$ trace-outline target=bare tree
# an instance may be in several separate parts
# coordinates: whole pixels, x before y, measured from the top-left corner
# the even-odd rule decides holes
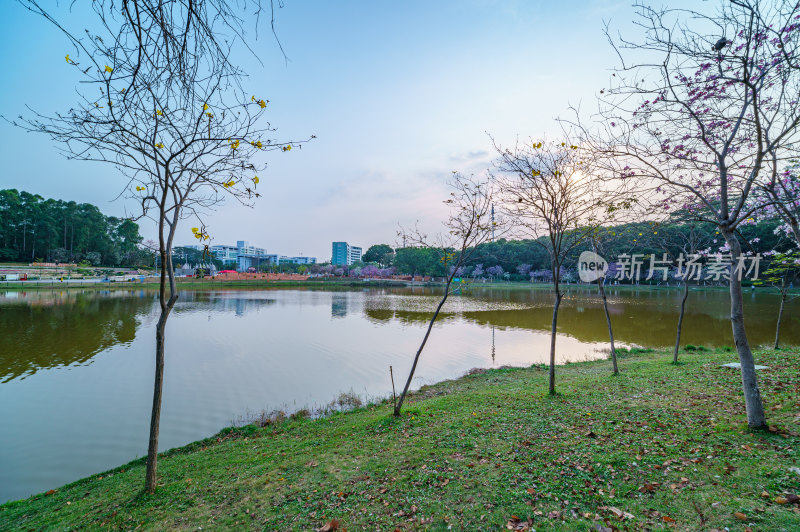
[[[619,370],[613,330],[605,288],[606,275],[602,274],[597,277],[596,281],[603,305],[604,313],[606,320],[609,337],[610,347],[610,355],[612,362],[612,375],[619,375]],[[608,232],[605,228],[598,227],[589,235],[591,242],[594,254],[600,254],[601,249],[601,245]]]
[[[400,416],[402,405],[410,387],[419,360],[436,320],[449,296],[461,287],[453,287],[453,281],[479,245],[489,240],[497,226],[490,216],[493,198],[493,189],[488,181],[455,173],[450,182],[451,191],[449,199],[443,202],[451,211],[445,224],[447,231],[430,238],[417,229],[400,231],[400,236],[406,245],[431,247],[440,253],[440,260],[445,267],[446,279],[443,293],[434,311],[420,345],[416,353],[405,385],[394,408],[394,416]]]
[[[173,243],[180,220],[192,216],[200,222],[191,230],[200,243],[210,239],[201,216],[229,196],[249,206],[258,195],[259,172],[266,167],[261,151],[287,152],[302,143],[274,140],[274,130],[265,119],[268,101],[242,92],[240,84],[242,73],[232,66],[229,46],[218,40],[219,33],[237,22],[229,16],[225,2],[213,0],[131,0],[119,2],[108,0],[92,3],[105,34],[91,34],[77,39],[33,1],[22,2],[63,30],[78,49],[81,57],[65,57],[68,66],[79,70],[84,80],[78,88],[79,101],[65,113],[46,115],[31,111],[32,116],[19,118],[15,124],[27,130],[45,134],[61,145],[61,151],[70,159],[96,161],[112,165],[127,182],[120,195],[134,199],[142,208],[137,217],[153,218],[158,228],[158,255],[160,262],[159,318],[156,329],[156,368],[146,472],[146,490],[152,493],[156,489],[159,429],[165,355],[165,326],[178,297],[172,261]]]
[[[714,232],[709,230],[709,223],[698,221],[696,217],[690,213],[678,211],[669,214],[659,223],[655,225],[659,230],[648,236],[644,241],[648,245],[654,248],[663,250],[663,255],[669,262],[677,262],[675,277],[681,288],[681,298],[676,329],[676,339],[673,351],[673,364],[677,366],[682,332],[682,328],[688,297],[690,280],[700,281],[701,265],[700,260],[705,255],[700,251],[712,245],[711,236]],[[662,279],[669,279],[669,270],[665,270]]]
[[[795,19],[799,7],[793,3],[734,0],[722,3],[715,13],[665,8],[658,9],[638,4],[637,26],[645,32],[639,43],[621,39],[612,40],[623,63],[612,75],[610,89],[600,91],[600,110],[595,126],[585,129],[586,141],[604,163],[606,173],[637,183],[643,193],[654,192],[653,208],[667,211],[681,209],[690,211],[700,219],[715,224],[730,249],[731,328],[739,355],[749,427],[762,428],[766,423],[751,350],[744,327],[741,280],[747,266],[736,229],[756,209],[749,204],[753,188],[769,178],[763,170],[772,158],[779,165],[796,156],[800,119],[800,72],[797,68],[799,29]],[[635,50],[637,64],[627,64],[623,61],[628,50]]]
[[[496,176],[504,204],[518,231],[543,246],[550,258],[554,298],[551,328],[549,383],[549,394],[555,394],[555,364],[558,312],[563,296],[561,289],[562,268],[567,257],[574,248],[590,236],[597,224],[598,202],[596,180],[587,175],[588,165],[577,145],[572,145],[565,142],[548,142],[541,141],[524,144],[517,142],[513,149],[503,147],[492,141],[499,157],[495,164]]]

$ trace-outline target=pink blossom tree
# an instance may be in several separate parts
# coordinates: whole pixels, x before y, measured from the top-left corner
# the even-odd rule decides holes
[[[654,208],[666,211],[683,209],[715,225],[728,246],[731,260],[730,285],[732,330],[739,358],[749,427],[764,428],[766,421],[751,351],[744,326],[741,280],[747,266],[737,234],[738,227],[754,213],[754,188],[770,183],[770,164],[777,168],[797,156],[796,144],[800,138],[800,11],[795,3],[737,0],[724,3],[713,13],[639,5],[637,25],[645,31],[641,41],[612,40],[623,64],[612,74],[610,88],[599,91],[600,110],[593,125],[584,122],[585,147],[601,157],[603,174],[634,185]],[[636,49],[637,64],[625,63],[627,53]]]

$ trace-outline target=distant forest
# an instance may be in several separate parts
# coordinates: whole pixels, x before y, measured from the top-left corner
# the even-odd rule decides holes
[[[615,261],[619,255],[637,253],[648,257],[652,254],[660,259],[665,252],[673,259],[682,253],[688,254],[687,243],[694,239],[698,252],[713,253],[724,252],[724,242],[711,224],[697,222],[672,221],[664,223],[637,222],[605,227],[599,233],[598,251],[609,261]],[[546,249],[547,241],[497,239],[480,245],[463,267],[461,275],[470,276],[504,277],[513,280],[527,280],[531,277],[547,278],[550,271],[549,258]],[[392,250],[386,245],[376,245],[375,248],[387,248],[391,253],[383,251],[381,265],[393,267],[397,273],[442,276],[446,275],[446,269],[440,260],[441,252],[437,249],[417,247]],[[784,252],[793,249],[792,241],[786,238],[779,228],[780,222],[773,220],[767,220],[756,223],[743,224],[740,228],[739,235],[744,251],[769,255],[774,251]],[[568,258],[565,267],[574,270],[580,252],[594,249],[591,242],[587,240],[576,246]],[[567,271],[563,274],[567,280],[573,280],[574,272]],[[370,253],[371,247],[364,256],[369,259],[375,253]],[[769,260],[765,259],[761,269],[766,268]]]
[[[128,220],[102,214],[96,205],[44,198],[38,195],[12,189],[0,190],[0,261],[11,262],[35,262],[82,263],[94,266],[122,266],[133,267],[152,264],[152,254],[140,248],[141,240],[138,224]]]

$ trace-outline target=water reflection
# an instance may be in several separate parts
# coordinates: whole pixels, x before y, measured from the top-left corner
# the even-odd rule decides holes
[[[148,313],[155,303],[153,295],[142,290],[88,291],[71,290],[67,291],[37,291],[28,293],[11,291],[0,294],[0,381],[7,382],[13,379],[31,375],[40,369],[89,363],[95,354],[114,345],[133,341],[139,320]]]
[[[552,297],[547,290],[493,289],[477,288],[462,296],[450,296],[441,316],[442,321],[461,319],[485,327],[539,331],[549,331],[552,317]],[[673,345],[681,293],[672,290],[612,289],[607,290],[609,308],[615,335],[622,342],[646,346],[661,347]],[[682,338],[684,343],[712,345],[733,345],[729,316],[730,310],[728,292],[720,290],[691,291],[687,304]],[[559,313],[559,333],[589,343],[606,341],[608,334],[600,295],[591,288],[573,289],[567,292]],[[432,313],[416,308],[432,308],[439,296],[436,289],[418,289],[406,296],[390,290],[372,295],[364,310],[366,318],[377,323],[397,320],[406,323],[427,323]],[[769,343],[773,338],[779,300],[775,293],[751,292],[745,299],[745,315],[748,334],[752,344]],[[800,344],[800,316],[795,310],[800,304],[794,303],[784,316],[782,336],[787,344]]]
[[[0,382],[27,377],[42,369],[88,364],[96,354],[114,345],[124,345],[132,342],[141,319],[154,318],[157,311],[157,294],[154,290],[140,289],[136,290],[105,290],[17,291],[0,292]],[[247,312],[276,303],[276,299],[259,292],[210,292],[181,292],[174,314],[201,312],[225,313],[232,312],[237,316],[242,316]]]
[[[277,408],[291,410],[326,403],[344,390],[366,397],[391,395],[390,365],[398,378],[407,372],[441,292],[429,287],[355,290],[290,289],[183,291],[168,325],[161,441],[164,449],[206,437],[250,411]],[[152,394],[154,328],[158,307],[154,290],[0,292],[0,405],[14,405],[0,412],[0,501],[27,496],[120,464],[145,453]],[[479,287],[449,299],[422,356],[412,387],[458,376],[475,367],[547,363],[552,297],[546,290],[487,290]],[[620,343],[662,346],[672,345],[680,294],[676,291],[632,291],[608,289],[616,338]],[[607,343],[605,320],[597,291],[569,289],[559,317],[558,363],[604,357]],[[727,295],[724,291],[691,292],[684,324],[686,343],[732,345]],[[754,343],[768,342],[773,334],[778,298],[772,294],[750,293],[745,302],[748,332]],[[799,300],[786,306],[785,343],[800,343]]]
[[[89,363],[94,355],[113,345],[131,343],[141,320],[156,311],[157,295],[152,289],[116,290],[7,291],[0,293],[0,382],[31,375],[40,369]],[[452,296],[441,313],[439,325],[460,319],[492,330],[492,362],[495,354],[494,339],[496,328],[548,332],[552,315],[550,294],[546,290],[492,289],[475,288],[463,295]],[[680,295],[677,291],[623,290],[609,288],[608,294],[615,335],[622,343],[651,346],[668,346],[674,343],[674,330]],[[415,287],[410,289],[392,288],[351,291],[324,292],[330,305],[330,317],[338,319],[360,314],[372,323],[426,324],[441,292],[433,288]],[[732,345],[729,317],[728,294],[722,290],[690,292],[683,334],[684,343],[715,345]],[[174,313],[232,313],[238,317],[278,303],[274,290],[217,290],[200,292],[182,292]],[[605,342],[607,334],[601,299],[590,289],[568,291],[559,316],[559,333],[587,343]],[[757,344],[771,342],[774,330],[778,300],[776,295],[753,292],[746,294],[746,323],[751,342]],[[784,317],[783,338],[786,343],[800,343],[800,318],[790,302]]]

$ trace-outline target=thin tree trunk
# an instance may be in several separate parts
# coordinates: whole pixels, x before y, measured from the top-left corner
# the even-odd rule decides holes
[[[162,238],[162,243],[159,299],[161,310],[156,331],[156,360],[154,390],[151,417],[148,451],[146,466],[146,491],[152,494],[155,490],[157,479],[157,460],[159,431],[163,381],[165,339],[164,334],[169,310],[166,298],[167,266]]]
[[[157,326],[156,333],[156,361],[153,403],[152,408],[146,472],[146,490],[149,494],[154,492],[157,484],[157,462],[160,416],[162,398],[165,345],[165,327],[168,314],[168,311],[162,310]]]
[[[178,298],[178,294],[174,274],[172,259],[172,243],[180,212],[180,208],[176,207],[173,214],[173,220],[169,228],[169,234],[165,244],[164,239],[164,229],[165,217],[162,211],[159,224],[159,235],[161,263],[161,269],[159,299],[161,310],[156,332],[156,362],[154,388],[147,461],[146,464],[145,489],[147,493],[154,493],[157,485],[157,469],[158,447],[160,424],[160,415],[162,398],[165,352],[165,328],[168,317]],[[167,300],[167,282],[169,282],[170,296]]]
[[[782,317],[787,296],[787,292],[785,286],[782,286],[781,301],[778,316],[775,336],[774,347],[776,351],[779,347],[779,340]]]
[[[742,287],[740,276],[741,272],[732,271],[730,282],[731,308],[731,320],[733,333],[741,368],[742,383],[748,423],[749,427],[755,429],[765,428],[766,424],[765,415],[756,376],[754,358],[748,341],[744,323]],[[726,230],[723,234],[729,246],[733,265],[737,265],[741,254],[741,247],[734,233]]]
[[[556,342],[558,312],[562,296],[557,279],[554,283],[555,291],[555,296],[552,319],[551,330],[550,355],[549,376],[549,395],[555,395],[555,364]]]
[[[673,364],[678,364],[678,355],[680,344],[682,329],[682,323],[684,318],[685,310],[685,304],[687,300],[688,296],[688,283],[684,280],[684,288],[681,303],[679,317],[677,326],[676,341],[673,354]]]
[[[427,329],[420,346],[416,354],[408,377],[406,383],[394,410],[394,416],[400,416],[401,408],[412,381],[420,356],[425,346],[430,334],[435,321],[449,295],[449,288],[451,284],[453,276],[451,275],[448,279],[445,289],[445,292],[436,309],[428,325]]]
[[[598,286],[602,298],[609,336],[610,342],[612,364],[614,376],[619,374],[619,373],[612,326],[609,313],[607,299],[604,287],[604,278],[602,277],[598,279]]]

